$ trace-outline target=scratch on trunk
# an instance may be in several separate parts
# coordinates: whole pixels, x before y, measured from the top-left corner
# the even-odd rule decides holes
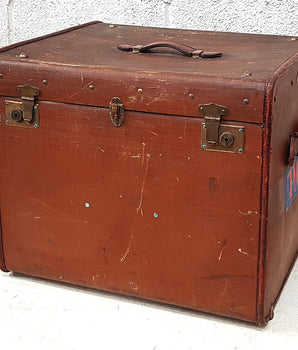
[[[148,171],[150,156],[148,156],[147,159],[146,167],[143,179],[142,187],[141,188],[139,204],[136,210],[136,214],[137,213],[141,210],[141,211],[141,215],[143,215],[143,210],[140,209],[142,208],[142,207],[144,191],[145,184]]]
[[[142,161],[141,165],[142,167],[144,163],[145,149],[146,144],[143,142],[142,145],[143,143],[142,154]]]
[[[225,280],[223,289],[220,295],[219,296],[218,301],[221,305],[221,301],[225,294],[226,294],[228,287],[228,276],[225,276]]]
[[[83,90],[89,86],[91,84],[93,84],[93,81],[88,82],[86,85],[85,85],[82,87],[82,91]]]
[[[218,260],[220,261],[222,259],[222,255],[224,250],[226,247],[227,240],[225,238],[222,243],[222,247],[219,253]]]
[[[132,242],[134,238],[134,234],[132,231],[130,238],[129,244],[125,252],[121,258],[121,260],[120,258],[121,262],[125,262],[124,261],[129,253],[130,251]]]
[[[148,130],[149,132],[156,136],[158,136],[160,135],[156,133],[151,130]]]
[[[137,208],[136,207],[136,212],[134,218],[132,226],[132,231],[130,236],[130,240],[127,248],[125,252],[121,258],[120,261],[123,263],[125,260],[130,251],[133,239],[134,239],[135,224],[137,216],[137,215],[140,211],[141,216],[143,216],[143,209],[142,209],[144,190],[145,184],[148,171],[150,158],[152,156],[148,155],[147,157],[146,164],[146,168],[144,173],[142,185],[140,195],[139,204]],[[145,149],[145,145],[143,142],[144,147]]]
[[[252,210],[244,211],[238,210],[239,213],[246,216],[251,215],[258,215],[258,211],[250,211]]]

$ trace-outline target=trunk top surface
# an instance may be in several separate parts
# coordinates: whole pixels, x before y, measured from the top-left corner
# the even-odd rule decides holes
[[[17,46],[3,52],[0,56],[7,58],[14,58],[19,54],[24,52],[29,56],[29,60],[41,62],[83,66],[93,66],[101,68],[108,67],[117,69],[150,72],[167,72],[231,78],[239,78],[246,72],[250,72],[252,80],[265,80],[286,60],[298,50],[298,41],[291,37],[214,32],[207,32],[188,30],[166,29],[119,25],[112,27],[104,23],[97,23],[92,25],[76,29],[59,35]],[[115,47],[119,44],[147,44],[159,41],[170,41],[180,43],[208,51],[220,51],[224,55],[220,58],[192,59],[172,50],[160,48],[153,50],[149,53],[133,54],[120,51]]]
[[[48,86],[43,88],[40,99],[64,102],[108,107],[112,96],[120,96],[126,109],[149,112],[194,116],[198,116],[198,103],[217,102],[225,105],[231,101],[224,96],[230,94],[230,100],[238,100],[244,110],[231,108],[231,112],[226,119],[256,122],[262,122],[265,84],[274,71],[298,51],[298,41],[291,37],[183,30],[118,25],[114,26],[98,22],[94,22],[44,37],[13,45],[0,49],[0,72],[2,76],[0,83],[0,95],[20,97],[15,92],[16,85],[27,83],[41,88],[43,79],[49,80]],[[159,41],[171,41],[207,51],[222,51],[222,57],[193,59],[169,48],[156,48],[146,53],[135,54],[118,50],[116,45],[123,44],[143,45]],[[243,107],[243,98],[249,98],[250,106]],[[89,90],[94,88],[93,97]],[[174,102],[175,107],[169,107]],[[26,54],[22,59],[21,54]]]

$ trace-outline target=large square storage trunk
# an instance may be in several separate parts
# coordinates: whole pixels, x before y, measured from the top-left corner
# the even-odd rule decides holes
[[[297,164],[298,100],[298,39],[288,37],[192,31],[124,26],[93,22],[54,34],[6,47],[0,51],[0,145],[1,267],[3,271],[12,271],[91,287],[232,317],[264,325],[272,315],[272,310],[297,255],[298,239],[298,168]]]

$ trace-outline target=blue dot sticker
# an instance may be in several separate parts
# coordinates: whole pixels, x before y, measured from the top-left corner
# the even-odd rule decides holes
[[[158,213],[155,212],[153,215],[156,219],[159,215],[158,214]]]
[[[91,207],[90,206],[90,205],[87,201],[85,204],[86,209],[87,208]]]

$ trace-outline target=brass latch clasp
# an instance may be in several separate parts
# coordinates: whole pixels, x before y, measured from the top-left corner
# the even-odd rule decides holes
[[[224,106],[211,103],[210,104],[199,105],[199,110],[204,116],[204,123],[202,123],[202,149],[205,150],[217,151],[222,152],[237,153],[241,154],[244,153],[244,126],[236,126],[229,124],[222,124],[222,118],[228,114],[228,108]]]
[[[124,107],[122,101],[117,97],[113,97],[110,103],[110,117],[112,124],[116,126],[116,127],[120,127],[124,121],[125,115]]]
[[[37,128],[39,125],[39,114],[38,107],[35,103],[35,99],[40,93],[39,89],[28,84],[24,85],[20,85],[16,87],[17,92],[21,94],[21,101],[5,101],[6,107],[6,124],[8,125],[21,127],[32,128]]]
[[[218,105],[213,103],[209,103],[211,104],[200,105],[199,109],[200,111],[204,116],[206,128],[206,139],[209,144],[217,144],[219,140],[219,129],[221,122],[222,116],[224,116],[228,114],[228,110],[229,109],[224,106]]]

